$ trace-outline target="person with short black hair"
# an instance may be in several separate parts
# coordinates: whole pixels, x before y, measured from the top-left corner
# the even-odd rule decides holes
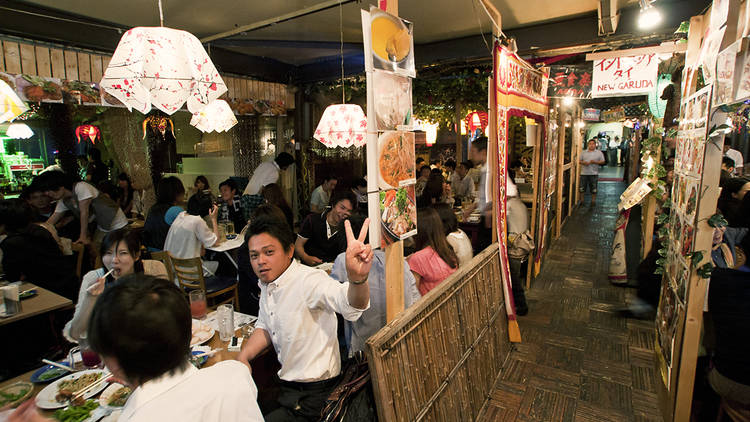
[[[35,179],[32,183],[24,188],[20,193],[19,197],[28,203],[32,210],[32,222],[46,222],[53,213],[55,208],[52,204],[50,197],[46,195],[43,189]]]
[[[171,225],[165,240],[164,249],[177,258],[183,259],[200,257],[204,255],[205,249],[217,245],[219,241],[218,224],[218,207],[214,204],[211,196],[203,193],[198,193],[190,198],[187,205],[187,211],[180,212]],[[204,261],[203,264],[208,276],[214,274],[219,265],[217,261]],[[203,218],[208,216],[212,224],[211,229]]]
[[[57,201],[55,211],[47,222],[53,226],[62,218],[66,211],[70,211],[80,220],[80,237],[74,242],[86,245],[93,243],[96,249],[106,233],[123,228],[128,224],[126,216],[114,201],[102,194],[93,186],[86,182],[74,182],[71,177],[62,172],[50,171],[37,176],[38,182],[50,198]],[[93,238],[90,234],[89,224],[97,223]]]
[[[220,221],[224,220],[233,222],[236,231],[239,232],[243,229],[247,222],[244,211],[241,206],[241,202],[237,184],[235,180],[230,178],[220,183],[219,188],[221,198],[219,206],[220,206]]]
[[[100,182],[108,180],[109,178],[108,172],[109,170],[106,164],[101,159],[101,152],[95,148],[91,148],[87,154],[88,164],[86,168],[86,176],[85,181],[96,187]]]
[[[365,220],[359,236],[355,238],[349,221],[345,222],[347,283],[340,283],[327,275],[324,271],[307,267],[294,260],[294,234],[283,219],[269,215],[253,219],[246,234],[252,266],[261,283],[260,309],[253,334],[245,343],[237,359],[249,366],[251,361],[268,347],[273,346],[282,365],[278,373],[280,381],[279,408],[264,416],[267,422],[298,420],[318,420],[322,408],[332,389],[338,381],[341,370],[341,363],[337,333],[337,312],[347,320],[356,321],[369,306],[369,286],[367,282],[373,258],[372,247],[364,244],[369,220]]]
[[[597,148],[597,140],[594,137],[587,142],[587,149],[581,153],[579,161],[581,165],[580,193],[585,194],[587,189],[591,195],[591,206],[593,207],[596,202],[598,177],[600,166],[605,165],[605,156],[603,152]]]
[[[367,180],[363,178],[356,178],[353,183],[351,190],[355,195],[357,199],[358,204],[358,208],[363,208],[366,213],[367,207],[366,205],[368,201],[367,194]]]
[[[319,214],[315,213],[308,215],[302,223],[295,245],[295,251],[298,258],[306,265],[313,266],[326,262],[333,262],[338,254],[344,251],[346,247],[343,225],[357,205],[355,195],[349,191],[338,191],[333,195],[332,207]]]
[[[32,224],[31,218],[33,213],[29,205],[23,199],[17,199],[0,200],[0,234],[7,235],[0,245],[2,252],[2,266],[6,280],[17,281],[29,281],[49,290],[68,298],[74,298],[77,283],[72,260],[63,255],[58,244],[50,232],[38,224]]]
[[[479,181],[476,193],[478,200],[475,204],[464,209],[464,219],[467,219],[474,210],[478,210],[481,216],[480,221],[480,228],[477,239],[477,253],[482,251],[491,244],[492,240],[491,230],[492,224],[492,210],[491,203],[487,198],[487,187],[488,171],[486,163],[487,159],[488,138],[485,136],[480,136],[471,143],[470,158],[472,162],[477,168],[479,175]]]
[[[63,328],[63,336],[71,342],[76,342],[86,336],[90,315],[99,296],[103,291],[105,287],[116,280],[129,274],[140,273],[160,278],[167,279],[167,270],[162,262],[154,260],[141,260],[141,244],[136,233],[126,229],[109,233],[104,237],[100,249],[102,267],[85,274],[82,280],[73,317]],[[111,269],[112,273],[104,277]]]
[[[453,182],[452,189],[455,200],[459,203],[463,198],[474,197],[475,193],[475,187],[473,179],[469,174],[469,171],[474,167],[472,161],[465,161],[458,165],[455,173],[456,177]]]
[[[330,174],[325,176],[324,176],[322,184],[320,185],[312,192],[310,202],[310,211],[313,213],[322,213],[329,205],[331,195],[337,184],[337,176]]]
[[[130,216],[133,208],[134,194],[134,190],[132,186],[132,182],[129,176],[123,172],[118,175],[118,194],[117,201],[121,209],[122,209],[126,216]]]
[[[419,167],[419,171],[417,180],[415,186],[415,195],[420,197],[426,185],[428,180],[431,173],[431,169],[428,165],[424,165],[421,167]]]
[[[144,224],[143,237],[143,242],[149,251],[160,251],[164,249],[164,243],[171,224],[165,220],[166,214],[169,209],[183,203],[185,198],[185,189],[180,179],[174,176],[170,176],[161,179],[158,184],[156,191],[156,202],[149,210]]]
[[[734,177],[735,162],[732,158],[725,156],[722,159],[720,179],[720,186],[723,187],[726,181]]]

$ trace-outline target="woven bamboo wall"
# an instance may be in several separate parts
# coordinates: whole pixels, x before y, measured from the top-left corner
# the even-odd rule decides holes
[[[0,72],[6,72],[12,74],[24,74],[86,82],[99,82],[110,61],[110,55],[91,53],[60,48],[51,48],[46,45],[36,45],[28,43],[5,40],[0,40]],[[230,99],[251,100],[265,100],[273,102],[283,102],[287,109],[294,109],[294,95],[284,84],[259,81],[243,77],[229,76],[222,73],[222,78],[226,84],[229,91],[224,95]]]
[[[379,416],[381,421],[473,421],[484,404],[510,350],[507,332],[507,321],[500,278],[498,246],[496,242],[473,259],[470,264],[459,270],[369,339],[367,343],[368,358]]]

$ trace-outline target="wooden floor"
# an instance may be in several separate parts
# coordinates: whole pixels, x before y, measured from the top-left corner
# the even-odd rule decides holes
[[[607,270],[619,195],[625,187],[623,183],[599,183],[599,197],[595,208],[584,205],[578,208],[567,222],[560,238],[552,242],[541,273],[527,293],[530,311],[528,315],[519,319],[523,342],[514,347],[488,404],[478,421],[661,421],[656,392],[657,375],[653,367],[654,331],[652,322],[620,319],[613,310],[624,305],[627,296],[634,293],[631,289],[612,286],[607,279]]]

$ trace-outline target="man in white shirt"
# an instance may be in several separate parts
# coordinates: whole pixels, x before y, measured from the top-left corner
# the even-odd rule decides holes
[[[267,185],[278,182],[280,171],[284,171],[295,162],[294,158],[290,153],[282,152],[272,161],[266,161],[261,163],[255,170],[246,187],[240,199],[240,204],[245,220],[248,220],[254,209],[265,202],[261,194],[262,188]]]
[[[733,175],[735,177],[743,175],[743,157],[741,153],[737,150],[733,149],[726,141],[723,146],[723,150],[724,156],[731,158],[735,164]]]
[[[310,202],[310,211],[313,213],[322,213],[329,205],[331,195],[337,184],[337,177],[333,175],[328,175],[323,178],[323,183],[320,185],[312,192]]]
[[[265,416],[267,421],[318,420],[326,399],[337,382],[341,371],[336,313],[341,314],[346,320],[355,321],[369,308],[369,287],[367,281],[373,258],[371,246],[364,244],[369,220],[365,220],[358,238],[354,236],[349,221],[345,222],[347,243],[346,266],[349,282],[340,283],[327,275],[324,271],[305,266],[294,260],[294,234],[282,218],[267,215],[254,218],[246,234],[251,264],[260,281],[261,292],[259,313],[254,332],[244,345],[237,359],[247,364],[269,346],[273,346],[282,365],[278,374],[281,389],[278,401],[282,407]]]
[[[452,189],[457,200],[460,198],[473,197],[475,193],[475,188],[474,181],[468,173],[474,167],[472,161],[466,161],[459,164],[455,172],[456,178],[453,182]]]
[[[170,226],[164,245],[164,250],[169,252],[174,257],[183,259],[201,257],[207,248],[217,245],[219,239],[217,218],[218,214],[218,207],[212,203],[210,195],[199,193],[191,197],[187,205],[187,211],[180,212]],[[206,260],[203,264],[209,274],[215,272],[218,266],[218,262]],[[213,227],[209,228],[204,218],[208,215]]]
[[[599,167],[605,164],[605,160],[603,152],[597,149],[597,140],[593,138],[587,142],[587,149],[582,152],[580,157],[581,171],[580,192],[584,194],[588,188],[591,194],[591,206],[595,206],[597,191]]]
[[[103,291],[93,309],[87,336],[92,349],[98,353],[113,376],[133,389],[118,419],[122,422],[180,421],[185,422],[259,422],[264,421],[257,402],[257,388],[247,367],[236,361],[224,361],[198,371],[189,361],[192,322],[189,308],[183,293],[170,282],[141,274],[133,274],[121,278]],[[8,421],[53,421],[42,417],[34,406],[34,400],[29,400],[10,415]]]
[[[98,246],[106,233],[123,228],[128,224],[127,218],[117,204],[111,199],[105,195],[101,195],[95,187],[85,182],[73,182],[72,178],[60,171],[51,171],[40,174],[35,180],[43,189],[48,196],[57,202],[55,211],[46,222],[54,226],[62,218],[66,211],[70,211],[80,220],[80,237],[74,242],[86,245],[93,243],[94,250],[98,250]],[[96,231],[92,237],[88,226],[96,221]]]

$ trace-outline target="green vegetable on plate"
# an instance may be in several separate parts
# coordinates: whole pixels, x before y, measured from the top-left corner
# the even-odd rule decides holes
[[[54,416],[55,419],[62,422],[80,422],[90,417],[92,411],[99,406],[98,402],[94,400],[89,400],[80,406],[70,406],[66,408],[55,411]]]

